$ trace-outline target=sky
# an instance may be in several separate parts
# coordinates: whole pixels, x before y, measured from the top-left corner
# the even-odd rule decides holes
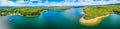
[[[99,5],[112,4],[120,3],[120,1],[110,0],[0,0],[0,6],[80,6],[93,5]]]

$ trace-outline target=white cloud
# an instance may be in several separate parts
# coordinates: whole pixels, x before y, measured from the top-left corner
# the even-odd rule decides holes
[[[39,1],[37,0],[29,0],[32,1]]]
[[[1,1],[0,4],[0,6],[19,6],[19,4],[11,2],[12,1]]]
[[[76,2],[50,2],[46,1],[46,3],[40,3],[34,4],[30,2],[26,4],[26,2],[22,1],[22,0],[15,3],[14,2],[3,0],[5,1],[1,0],[0,1],[0,6],[80,6],[93,5],[100,5],[111,4],[120,3],[120,1],[108,1],[110,2],[103,1],[99,1],[93,2],[95,1],[91,1],[83,2],[85,1],[81,2],[82,1]],[[42,2],[41,0],[40,2]]]
[[[1,1],[8,1],[6,0],[0,0]]]
[[[43,1],[39,0],[38,2],[42,2]]]
[[[45,1],[45,3],[48,3],[48,1]]]

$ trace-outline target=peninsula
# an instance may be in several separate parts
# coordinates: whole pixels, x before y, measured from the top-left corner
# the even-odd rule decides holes
[[[81,18],[80,17],[80,22],[82,25],[89,26],[94,26],[100,23],[102,19],[108,16],[109,16],[110,13],[120,14],[120,5],[103,5],[101,6],[88,6],[84,7],[83,12],[81,12],[85,15]]]

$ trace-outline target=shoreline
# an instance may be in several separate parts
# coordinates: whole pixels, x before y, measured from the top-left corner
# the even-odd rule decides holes
[[[0,16],[0,17],[4,17],[9,16],[17,15],[24,16],[19,13],[13,13],[5,16]],[[35,15],[31,16],[29,15],[24,17],[33,17],[38,16],[40,15]]]
[[[33,16],[23,16],[25,17],[35,17],[40,15],[35,15]],[[22,16],[24,15],[20,15]]]
[[[82,10],[81,14],[85,14]]]
[[[12,13],[14,14],[10,14],[5,16],[0,16],[1,17],[11,16],[16,15],[21,15],[18,13]]]
[[[101,16],[88,20],[84,19],[83,17],[79,20],[80,24],[87,26],[94,26],[98,24],[102,21],[102,19],[110,15],[108,14],[109,15]]]

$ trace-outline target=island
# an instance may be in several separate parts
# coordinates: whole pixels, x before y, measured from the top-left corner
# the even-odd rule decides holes
[[[79,19],[81,20],[79,20],[82,25],[89,26],[94,26],[98,24],[102,21],[102,19],[108,16],[110,16],[108,15],[112,13],[116,14],[120,14],[120,5],[102,5],[100,6],[87,6],[83,8],[83,10],[82,14],[84,14],[82,18]]]
[[[60,11],[67,10],[72,7],[68,6],[52,6],[50,7],[0,7],[0,16],[7,16],[13,14],[17,14],[15,13],[22,15],[20,16],[31,17],[35,17],[40,15],[43,11],[47,10]]]
[[[72,8],[72,5],[71,7],[69,6],[56,6],[52,7],[46,8],[46,10],[51,10],[58,11],[62,11]]]

